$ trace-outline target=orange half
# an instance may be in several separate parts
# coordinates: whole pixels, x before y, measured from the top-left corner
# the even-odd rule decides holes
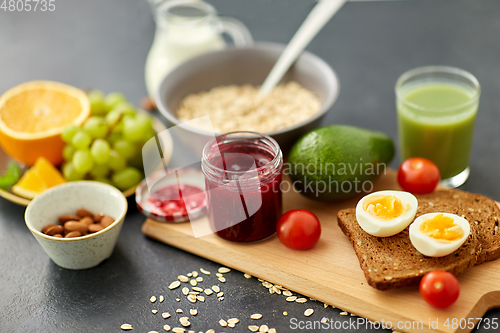
[[[87,94],[83,91],[72,86],[57,82],[49,81],[31,81],[12,88],[5,92],[0,98],[0,144],[6,153],[31,167],[39,157],[45,157],[52,165],[59,165],[62,161],[62,151],[64,144],[60,136],[63,129],[70,124],[80,125],[90,116],[90,104]]]

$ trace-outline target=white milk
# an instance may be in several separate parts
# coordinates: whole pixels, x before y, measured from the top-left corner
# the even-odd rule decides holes
[[[145,72],[146,87],[150,97],[154,97],[155,93],[165,76],[179,65],[187,60],[204,53],[225,48],[226,44],[220,33],[225,32],[235,39],[233,34],[244,35],[248,38],[237,44],[243,45],[252,43],[251,36],[242,24],[234,30],[234,23],[232,27],[225,26],[225,20],[217,17],[214,8],[208,4],[198,0],[171,0],[163,3],[157,8],[155,13],[157,26],[154,40],[146,61]]]

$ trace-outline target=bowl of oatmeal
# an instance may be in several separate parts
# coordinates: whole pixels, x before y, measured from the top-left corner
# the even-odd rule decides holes
[[[169,74],[163,81],[154,98],[159,110],[171,126],[176,126],[174,133],[181,141],[197,153],[201,152],[206,142],[215,135],[237,131],[252,131],[266,134],[275,138],[285,153],[300,136],[320,125],[321,121],[337,99],[339,91],[339,83],[337,75],[325,61],[309,52],[303,52],[276,88],[266,96],[259,96],[259,88],[286,45],[270,43],[258,43],[254,45],[241,48],[230,48],[201,55],[181,65]]]

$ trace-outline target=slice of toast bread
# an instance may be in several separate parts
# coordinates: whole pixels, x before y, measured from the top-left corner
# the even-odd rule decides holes
[[[450,213],[465,217],[471,225],[471,232],[468,238],[460,248],[447,256],[435,258],[424,256],[415,249],[410,240],[408,228],[393,236],[387,237],[375,237],[365,232],[358,224],[354,208],[341,210],[338,214],[338,224],[352,244],[367,281],[373,287],[380,290],[385,290],[418,284],[423,275],[433,270],[444,270],[456,275],[475,265],[477,261],[477,254],[480,250],[480,244],[477,233],[477,227],[469,213],[454,205],[442,202],[429,204],[429,200],[420,201],[416,216],[434,212],[443,212]]]
[[[483,248],[478,258],[478,264],[493,260],[500,258],[500,233],[499,229],[500,217],[500,210],[496,203],[491,199],[480,194],[476,194],[454,189],[439,189],[430,194],[418,196],[419,200],[426,200],[430,202],[447,202],[460,207],[470,214],[478,228],[478,236]]]

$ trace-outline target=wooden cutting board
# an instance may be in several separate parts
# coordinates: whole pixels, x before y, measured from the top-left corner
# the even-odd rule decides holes
[[[354,251],[349,241],[337,225],[336,214],[341,209],[354,207],[360,197],[337,204],[328,204],[312,201],[291,190],[283,195],[284,211],[300,208],[311,210],[318,216],[322,225],[322,233],[321,238],[314,248],[304,251],[291,250],[282,245],[275,236],[267,240],[251,244],[240,244],[223,240],[213,234],[199,238],[194,238],[189,223],[175,224],[162,223],[147,219],[141,230],[148,236],[170,245],[263,279],[347,311],[374,321],[390,321],[395,326],[399,321],[408,322],[419,321],[423,324],[412,324],[413,328],[401,330],[407,332],[471,332],[471,328],[452,328],[453,320],[462,320],[462,327],[469,318],[475,323],[491,308],[500,307],[500,259],[477,266],[458,276],[461,287],[461,293],[456,303],[447,309],[438,309],[430,306],[421,297],[417,287],[412,287],[387,291],[380,291],[368,286]],[[375,184],[375,190],[398,189],[394,170],[388,170],[387,175],[382,176]],[[447,319],[450,326],[445,327]]]

